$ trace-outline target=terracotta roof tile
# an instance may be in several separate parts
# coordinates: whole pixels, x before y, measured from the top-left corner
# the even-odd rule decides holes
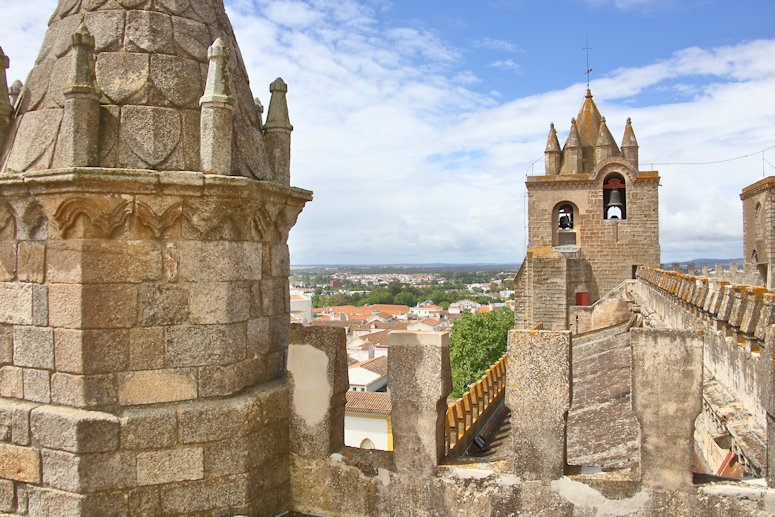
[[[346,412],[389,415],[391,410],[391,405],[389,395],[383,392],[368,392],[346,391]]]

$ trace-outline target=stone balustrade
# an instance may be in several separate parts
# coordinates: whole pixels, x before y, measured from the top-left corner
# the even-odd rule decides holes
[[[497,410],[504,398],[506,378],[506,364],[507,354],[506,353],[488,369],[479,381],[473,383],[460,399],[448,405],[446,414],[447,426],[446,449],[448,455],[459,455],[465,452],[475,438],[482,430],[485,424],[491,416]]]

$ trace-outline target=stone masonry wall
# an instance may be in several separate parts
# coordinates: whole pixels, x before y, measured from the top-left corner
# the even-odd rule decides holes
[[[288,450],[289,403],[284,382],[289,323],[287,233],[310,194],[305,191],[239,178],[185,172],[157,174],[142,172],[70,169],[29,178],[0,180],[2,225],[0,287],[0,512],[36,515],[128,515],[253,513],[274,515],[286,506],[289,483]]]

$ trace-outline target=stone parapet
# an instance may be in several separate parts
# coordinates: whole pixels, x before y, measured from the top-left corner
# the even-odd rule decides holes
[[[391,397],[391,417],[394,446],[394,459],[397,472],[415,474],[432,473],[445,454],[447,396],[452,392],[449,352],[449,332],[426,332],[396,331],[389,334],[388,381]]]
[[[563,476],[566,464],[566,445],[565,441],[567,414],[570,407],[570,367],[571,335],[570,331],[511,330],[508,339],[508,351],[506,395],[506,404],[511,411],[511,437],[512,471],[525,480],[556,479]]]
[[[703,345],[701,332],[654,329],[632,329],[632,406],[641,425],[641,479],[644,486],[657,489],[682,489],[692,485],[692,473],[694,461],[694,423],[702,408],[702,363]]]
[[[292,324],[289,343],[288,362],[289,381],[292,387],[292,412],[290,437],[294,453],[302,457],[324,458],[344,446],[344,414],[346,402],[345,394],[349,387],[347,368],[346,339],[344,328],[305,327],[299,324]]]

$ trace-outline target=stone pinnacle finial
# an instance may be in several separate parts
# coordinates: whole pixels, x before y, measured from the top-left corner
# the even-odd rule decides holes
[[[270,89],[271,95],[269,107],[265,129],[284,129],[290,131],[294,129],[289,120],[288,110],[286,96],[288,89],[287,84],[279,77],[270,84]]]
[[[15,106],[20,95],[23,87],[23,83],[17,79],[9,87],[9,94],[12,106]]]
[[[75,92],[86,93],[97,92],[95,77],[95,60],[94,56],[95,42],[94,38],[91,34],[83,22],[71,36],[72,66],[69,79],[65,87],[65,92]]]
[[[264,107],[259,98],[255,96],[254,101],[256,108],[257,125],[257,129],[262,129],[263,123],[263,119]]]
[[[209,66],[204,94],[200,99],[200,160],[201,170],[206,173],[226,175],[231,175],[232,144],[233,136],[233,115],[234,99],[231,95],[230,76],[228,65],[230,52],[220,37],[208,49]]]
[[[9,58],[4,53],[0,47],[0,151],[4,147],[10,128],[13,109],[12,105],[9,101],[9,93],[7,84],[6,69],[9,68],[10,62]]]
[[[286,84],[280,77],[270,84],[271,95],[266,122],[263,127],[266,139],[266,143],[276,181],[284,185],[290,185],[290,134],[293,129],[289,119],[286,95],[288,89]]]
[[[0,106],[3,106],[7,104],[10,105],[9,98],[9,93],[7,83],[6,69],[8,69],[10,65],[10,61],[9,57],[5,55],[1,47],[0,48]]]
[[[228,66],[230,51],[221,38],[217,38],[209,48],[207,54],[209,62],[208,72],[204,94],[200,100],[200,105],[209,102],[218,102],[232,104],[233,100],[231,93],[230,76]]]

